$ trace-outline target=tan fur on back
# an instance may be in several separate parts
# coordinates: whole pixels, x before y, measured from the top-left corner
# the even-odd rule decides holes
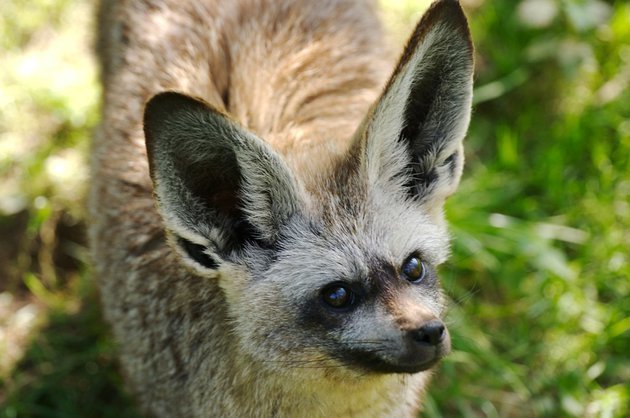
[[[144,143],[140,124],[144,104],[152,95],[165,90],[180,91],[203,99],[219,109],[226,109],[230,114],[289,158],[298,158],[305,153],[312,157],[311,147],[329,146],[334,152],[347,147],[347,141],[380,91],[393,64],[391,57],[383,46],[383,34],[371,0],[325,0],[321,1],[249,0],[227,1],[216,0],[124,1],[111,7],[117,23],[103,27],[102,38],[108,39],[108,49],[101,52],[106,62],[104,78],[106,111],[116,112],[108,121],[115,122],[119,130],[134,137],[134,154],[143,153]],[[128,137],[108,138],[105,146],[113,147],[112,142],[122,140],[120,146],[129,147]],[[137,175],[148,181],[146,169]],[[129,156],[134,162],[147,159]],[[119,120],[126,113],[125,120]]]

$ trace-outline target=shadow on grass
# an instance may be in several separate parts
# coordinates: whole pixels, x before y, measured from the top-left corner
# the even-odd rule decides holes
[[[49,311],[48,322],[33,338],[26,350],[23,359],[17,364],[5,383],[0,381],[0,387],[4,386],[8,392],[6,398],[0,401],[0,418],[27,417],[65,418],[84,417],[139,417],[129,397],[122,389],[122,383],[117,364],[114,345],[107,328],[102,319],[97,296],[92,292],[82,301],[81,308],[75,313],[67,313],[53,310]]]

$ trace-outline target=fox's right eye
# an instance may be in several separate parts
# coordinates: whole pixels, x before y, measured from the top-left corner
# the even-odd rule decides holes
[[[424,263],[417,257],[411,255],[405,262],[402,267],[402,272],[408,281],[414,284],[420,283],[424,278],[426,274],[426,267]]]
[[[332,308],[341,309],[347,308],[355,304],[356,300],[356,294],[347,286],[340,283],[335,283],[324,288],[322,292],[322,298],[324,302]]]

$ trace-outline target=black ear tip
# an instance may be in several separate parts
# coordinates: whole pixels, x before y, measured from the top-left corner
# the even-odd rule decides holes
[[[453,18],[460,18],[465,17],[462,7],[459,0],[438,0],[433,3],[429,10],[430,11],[435,9],[435,13],[440,14],[444,14],[448,17]]]
[[[458,0],[438,0],[433,2],[423,17],[430,22],[432,21],[443,20],[456,22],[459,24],[467,24],[466,18],[462,6]]]
[[[181,93],[173,91],[165,91],[157,94],[150,99],[148,101],[145,106],[145,122],[148,118],[160,120],[162,116],[164,116],[178,110],[183,109],[191,110],[196,108],[207,109],[209,107],[203,100],[191,97]]]
[[[216,114],[225,117],[225,114],[200,98],[191,96],[174,91],[167,91],[156,94],[146,102],[144,112],[144,128],[146,133],[154,129],[161,127],[174,116],[183,114],[194,115],[203,115]]]
[[[464,40],[468,49],[472,52],[473,46],[467,19],[459,0],[436,0],[425,13],[420,22],[416,31],[421,33],[428,30],[428,28],[435,26],[447,26],[453,31],[459,33]]]
[[[204,101],[175,91],[165,91],[157,94],[147,101],[144,111],[143,124],[147,146],[150,147],[159,132],[165,130],[169,125],[170,121],[175,120],[186,114],[206,114],[210,108]]]
[[[157,94],[152,97],[147,103],[147,105],[154,103],[200,103],[204,102],[200,99],[197,99],[185,94],[174,91],[165,91]]]

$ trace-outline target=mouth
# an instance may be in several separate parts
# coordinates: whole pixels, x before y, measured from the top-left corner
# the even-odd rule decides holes
[[[422,362],[410,363],[406,363],[400,362],[396,363],[390,362],[380,359],[376,359],[370,362],[368,367],[370,371],[390,374],[393,373],[398,373],[413,374],[429,370],[439,362],[442,358],[436,357]]]
[[[358,368],[364,371],[376,373],[383,373],[387,374],[398,373],[411,374],[426,371],[434,367],[447,354],[449,350],[444,350],[439,347],[425,347],[420,350],[407,351],[397,356],[384,356],[385,352],[381,352],[358,350],[348,350],[343,353],[341,358],[348,366]]]

